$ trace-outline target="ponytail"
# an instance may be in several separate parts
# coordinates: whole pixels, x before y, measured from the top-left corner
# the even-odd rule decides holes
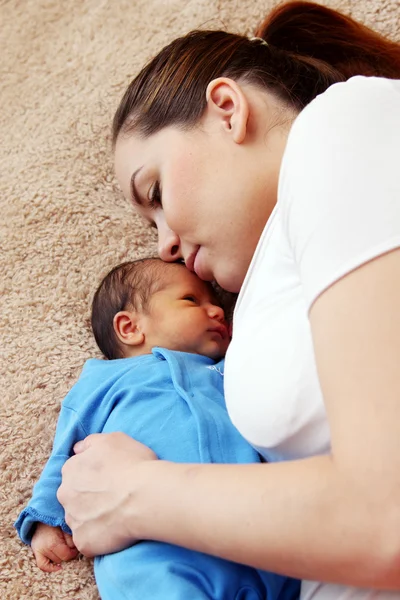
[[[206,105],[205,91],[211,80],[223,76],[252,83],[274,94],[284,103],[299,111],[331,85],[355,75],[378,76],[400,79],[400,46],[336,11],[310,2],[296,1],[279,6],[269,14],[254,34],[268,43],[221,31],[194,31],[172,42],[157,54],[129,85],[115,115],[113,123],[113,144],[121,132],[135,131],[146,137],[170,125],[186,128],[194,127],[203,115]]]
[[[345,80],[354,75],[377,76],[392,78],[400,78],[400,44],[387,39],[365,26],[334,10],[311,2],[295,1],[277,6],[257,29],[255,35],[262,38],[271,45],[300,57],[317,59],[339,71]]]

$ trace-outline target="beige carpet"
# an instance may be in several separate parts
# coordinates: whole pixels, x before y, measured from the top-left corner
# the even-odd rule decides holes
[[[20,544],[11,525],[28,498],[49,452],[60,402],[78,375],[85,358],[98,354],[88,328],[89,301],[100,276],[120,260],[146,255],[155,250],[154,239],[148,230],[132,213],[114,181],[109,132],[112,115],[127,83],[146,59],[174,37],[196,27],[223,27],[249,33],[273,3],[269,0],[39,0],[0,0],[0,125],[1,145],[0,184],[0,350],[1,364],[0,387],[0,535],[0,599],[98,599],[90,560],[72,561],[59,574],[47,575],[36,568],[30,549]],[[392,37],[399,38],[400,10],[397,0],[332,0],[331,5],[346,11]]]

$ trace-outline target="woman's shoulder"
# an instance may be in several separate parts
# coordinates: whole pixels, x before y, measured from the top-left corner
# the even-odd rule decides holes
[[[375,119],[381,120],[383,118],[397,122],[400,111],[400,80],[396,80],[377,77],[355,76],[344,82],[340,82],[332,85],[322,94],[317,97],[301,111],[294,124],[292,130],[293,137],[303,132],[308,135],[313,131],[322,132],[324,127],[329,130],[339,124],[347,123],[351,126],[366,119],[373,127]]]
[[[314,178],[318,172],[324,173],[325,177],[339,176],[351,168],[353,174],[358,162],[362,166],[369,162],[388,157],[390,161],[393,153],[397,154],[400,147],[400,80],[391,80],[386,78],[355,76],[344,82],[334,84],[305,107],[294,121],[288,139],[281,171],[280,191],[282,196],[287,180],[298,186],[309,185],[310,177]]]
[[[324,93],[319,95],[315,100],[311,102],[309,106],[315,102],[322,99],[326,101],[333,99],[344,98],[364,98],[366,101],[374,99],[376,93],[379,94],[380,92],[397,94],[400,93],[400,79],[390,79],[382,77],[357,75],[350,78],[348,80],[331,85]]]
[[[338,279],[368,261],[398,246],[400,237],[400,223],[398,163],[400,152],[400,81],[380,78],[355,77],[346,82],[334,85],[304,109],[292,127],[286,149],[280,176],[279,199],[282,227],[300,271],[308,309],[319,294]]]

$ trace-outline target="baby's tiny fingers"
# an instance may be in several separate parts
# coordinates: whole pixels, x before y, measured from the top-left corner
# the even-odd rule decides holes
[[[65,543],[61,543],[56,546],[52,548],[52,555],[54,555],[49,557],[56,563],[64,561],[69,561],[73,559],[78,555],[78,551],[75,546],[71,548]]]
[[[58,571],[62,569],[61,565],[59,564],[53,563],[49,558],[42,554],[38,552],[35,556],[37,564],[37,565],[42,571],[47,572],[49,573]]]

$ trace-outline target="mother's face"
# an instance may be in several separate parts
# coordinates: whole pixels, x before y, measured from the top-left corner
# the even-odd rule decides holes
[[[265,165],[265,140],[261,151],[254,139],[247,136],[248,144],[234,135],[236,124],[224,119],[224,112],[205,114],[200,126],[188,131],[172,127],[167,127],[145,139],[135,134],[121,135],[117,141],[115,157],[116,174],[125,196],[131,198],[138,212],[157,228],[159,240],[158,247],[160,257],[167,262],[181,259],[204,280],[215,280],[228,291],[239,291],[264,226],[276,200],[277,170],[271,161]]]

